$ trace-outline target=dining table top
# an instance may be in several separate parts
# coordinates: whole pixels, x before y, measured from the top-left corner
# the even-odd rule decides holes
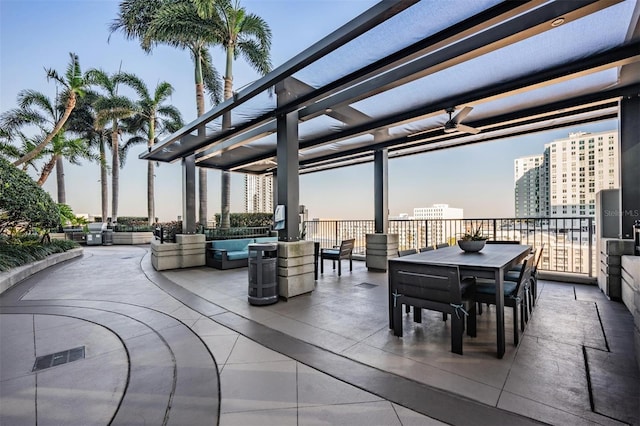
[[[395,258],[389,260],[389,262],[394,262],[437,265],[454,265],[471,267],[476,268],[499,269],[504,268],[512,263],[515,259],[523,256],[530,252],[532,246],[520,244],[486,244],[480,252],[465,252],[456,245]]]

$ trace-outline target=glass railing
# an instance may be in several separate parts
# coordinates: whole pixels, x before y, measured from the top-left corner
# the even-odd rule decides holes
[[[442,243],[456,244],[458,238],[465,233],[480,227],[481,233],[490,240],[509,240],[531,245],[534,249],[544,244],[543,253],[539,268],[546,271],[580,274],[597,277],[595,257],[595,229],[593,217],[546,218],[452,219],[414,220],[389,220],[388,234],[399,234],[399,250],[435,246]],[[366,234],[374,233],[374,220],[316,220],[305,222],[306,235],[304,239],[319,242],[322,248],[335,246],[345,239],[355,238],[354,255],[366,255]]]

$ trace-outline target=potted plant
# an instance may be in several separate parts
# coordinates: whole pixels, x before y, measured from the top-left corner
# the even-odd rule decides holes
[[[482,233],[482,226],[477,227],[475,230],[472,226],[469,232],[468,230],[458,241],[458,246],[466,252],[478,252],[484,248],[487,238]]]

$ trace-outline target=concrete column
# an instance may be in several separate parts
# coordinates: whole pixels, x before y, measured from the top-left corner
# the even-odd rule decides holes
[[[182,159],[182,232],[185,234],[192,234],[196,232],[196,179],[195,154]]]
[[[388,233],[388,173],[388,150],[384,149],[385,150],[378,150],[374,152],[374,185],[375,233]]]
[[[293,242],[299,240],[299,217],[298,213],[299,199],[299,163],[298,156],[299,152],[298,129],[298,113],[295,111],[290,113],[279,115],[277,119],[277,205],[285,205],[285,228],[279,231],[279,241]],[[293,95],[287,86],[288,80],[276,84],[277,102],[279,106],[285,103]]]
[[[640,220],[640,105],[640,96],[636,96],[623,98],[620,102],[620,112],[619,116],[620,130],[619,138],[620,148],[620,185],[621,189],[620,204],[620,225],[621,235],[623,239],[633,238],[632,232],[633,225],[636,220]]]

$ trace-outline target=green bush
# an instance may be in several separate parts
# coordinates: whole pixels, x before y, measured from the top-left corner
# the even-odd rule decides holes
[[[0,158],[0,233],[18,234],[36,229],[48,229],[57,228],[60,224],[60,211],[47,192],[40,188],[28,174],[14,166],[4,158]]]
[[[230,221],[230,228],[256,227],[265,227],[273,225],[273,213],[231,213],[229,217]],[[219,226],[221,218],[220,214],[215,215],[216,222]]]
[[[79,246],[77,243],[69,240],[53,240],[41,243],[39,237],[31,235],[23,238],[16,238],[0,240],[0,271],[4,271],[43,259],[52,254],[64,252]]]

